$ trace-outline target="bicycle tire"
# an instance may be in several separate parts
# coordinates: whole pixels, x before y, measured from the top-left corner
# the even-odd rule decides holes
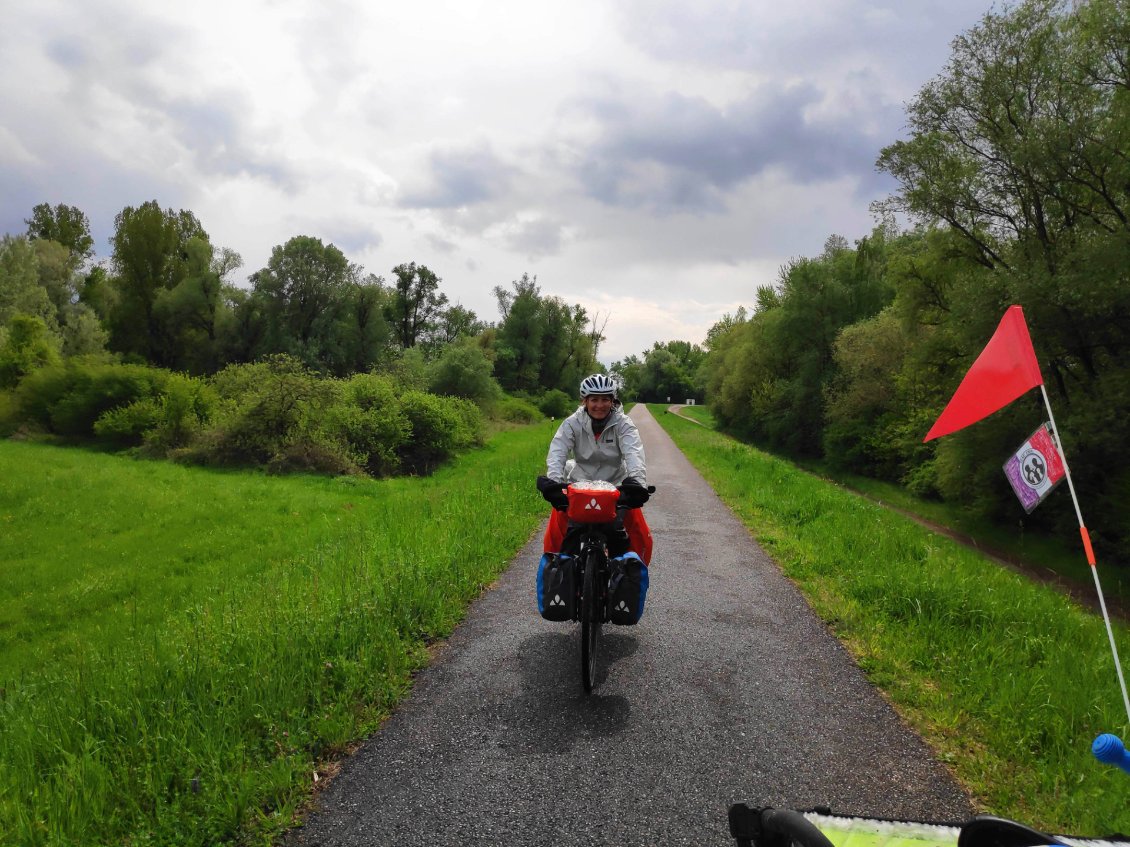
[[[595,551],[590,551],[585,559],[581,604],[581,661],[582,681],[585,692],[590,694],[596,682],[596,669],[601,619],[598,604],[596,576],[599,564],[599,554]]]

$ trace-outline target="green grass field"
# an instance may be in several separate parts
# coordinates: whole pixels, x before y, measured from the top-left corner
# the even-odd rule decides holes
[[[1129,727],[1102,619],[1077,607],[1057,591],[1032,582],[872,501],[705,427],[660,412],[657,419],[826,620],[872,680],[931,745],[987,811],[1055,832],[1096,835],[1130,830],[1127,775],[1095,762],[1089,748],[1097,733],[1108,731],[1125,736]],[[1130,651],[1130,629],[1117,623],[1115,642]]]
[[[430,478],[375,481],[208,471],[66,448],[0,441],[0,756],[0,842],[32,845],[265,843],[290,823],[308,796],[315,772],[377,726],[406,689],[430,642],[451,632],[470,600],[500,572],[545,514],[531,483],[555,424],[506,431]],[[657,417],[853,652],[860,664],[989,811],[1059,832],[1094,834],[1130,830],[1125,775],[1097,765],[1088,750],[1097,731],[1128,731],[1105,635],[1095,616],[876,504],[791,465],[657,409]],[[1118,644],[1130,650],[1126,627],[1118,627]],[[691,410],[709,424],[708,409]]]
[[[22,844],[211,844],[234,840],[263,843],[290,823],[307,796],[317,767],[372,730],[406,689],[412,672],[426,660],[426,644],[449,633],[473,598],[498,575],[544,516],[545,507],[531,484],[553,430],[550,422],[506,432],[429,478],[380,481],[217,472],[57,447],[0,441],[0,575],[0,834],[0,842]]]

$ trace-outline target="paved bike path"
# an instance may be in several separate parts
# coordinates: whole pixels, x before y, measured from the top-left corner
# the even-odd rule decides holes
[[[838,813],[902,819],[957,821],[971,814],[969,802],[925,747],[867,682],[858,667],[642,405],[632,411],[645,443],[650,482],[659,489],[645,510],[656,540],[645,617],[636,628],[604,627],[599,688],[589,696],[580,688],[579,625],[544,622],[537,614],[533,591],[541,537],[538,532],[492,590],[481,597],[388,723],[349,760],[318,800],[319,810],[286,840],[288,845],[499,844],[727,845],[726,810],[732,801],[797,808],[827,806]]]

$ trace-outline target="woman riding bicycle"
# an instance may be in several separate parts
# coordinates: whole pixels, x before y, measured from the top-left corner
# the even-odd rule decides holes
[[[580,384],[581,407],[562,422],[551,442],[548,453],[546,476],[537,478],[541,495],[555,507],[545,534],[543,548],[548,553],[560,552],[568,529],[568,520],[564,510],[569,503],[563,489],[570,483],[582,480],[601,480],[622,488],[622,502],[630,500],[635,507],[623,511],[623,527],[627,534],[629,549],[638,554],[645,565],[650,563],[652,548],[651,533],[639,507],[648,498],[644,449],[635,424],[622,410],[617,385],[610,377],[600,373],[587,376]]]

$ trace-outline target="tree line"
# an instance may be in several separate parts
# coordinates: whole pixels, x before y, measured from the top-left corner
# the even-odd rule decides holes
[[[584,308],[541,294],[535,278],[524,275],[508,287],[495,287],[502,319],[490,324],[462,305],[449,303],[438,275],[425,265],[409,262],[393,267],[389,281],[350,261],[336,246],[304,234],[273,248],[266,266],[249,275],[249,288],[233,284],[232,277],[243,259],[231,249],[215,247],[193,212],[161,208],[154,200],[117,214],[108,262],[92,264],[93,241],[87,216],[75,206],[42,204],[33,208],[25,233],[0,239],[0,333],[17,314],[40,319],[46,331],[45,339],[63,356],[111,353],[125,361],[144,363],[194,375],[213,374],[229,364],[254,362],[270,355],[289,354],[314,371],[338,377],[390,367],[410,351],[430,362],[462,339],[473,339],[502,387],[539,394],[551,389],[573,389],[577,373],[593,369],[602,335]]]
[[[250,275],[246,288],[231,281],[243,260],[232,250],[215,246],[195,215],[150,201],[117,214],[108,261],[95,262],[89,221],[81,209],[63,204],[34,206],[25,232],[0,238],[0,434],[26,429],[210,462],[377,474],[428,471],[456,451],[481,440],[483,416],[519,422],[571,412],[581,376],[596,370],[602,329],[583,307],[544,294],[530,275],[494,289],[500,319],[489,323],[442,293],[440,277],[423,263],[396,264],[387,280],[350,261],[336,246],[304,234],[274,248],[265,266]],[[285,402],[264,395],[265,386],[282,393]]]
[[[1115,564],[1130,550],[1130,468],[1123,458],[1130,439],[1130,31],[1130,5],[1124,0],[1092,0],[1078,7],[1053,0],[1031,0],[987,15],[955,40],[948,64],[908,105],[909,137],[883,148],[877,166],[897,179],[897,192],[875,208],[881,224],[853,245],[833,235],[818,256],[788,261],[774,284],[759,287],[750,306],[715,323],[700,351],[681,343],[664,344],[615,365],[631,388],[650,399],[704,395],[718,420],[728,431],[774,450],[823,460],[860,474],[900,483],[917,493],[964,505],[975,514],[1006,524],[1049,527],[1076,536],[1077,517],[1066,494],[1054,497],[1026,518],[1001,471],[1002,464],[1046,415],[1038,391],[967,430],[925,445],[922,439],[1011,303],[1023,306],[1089,529]]]

